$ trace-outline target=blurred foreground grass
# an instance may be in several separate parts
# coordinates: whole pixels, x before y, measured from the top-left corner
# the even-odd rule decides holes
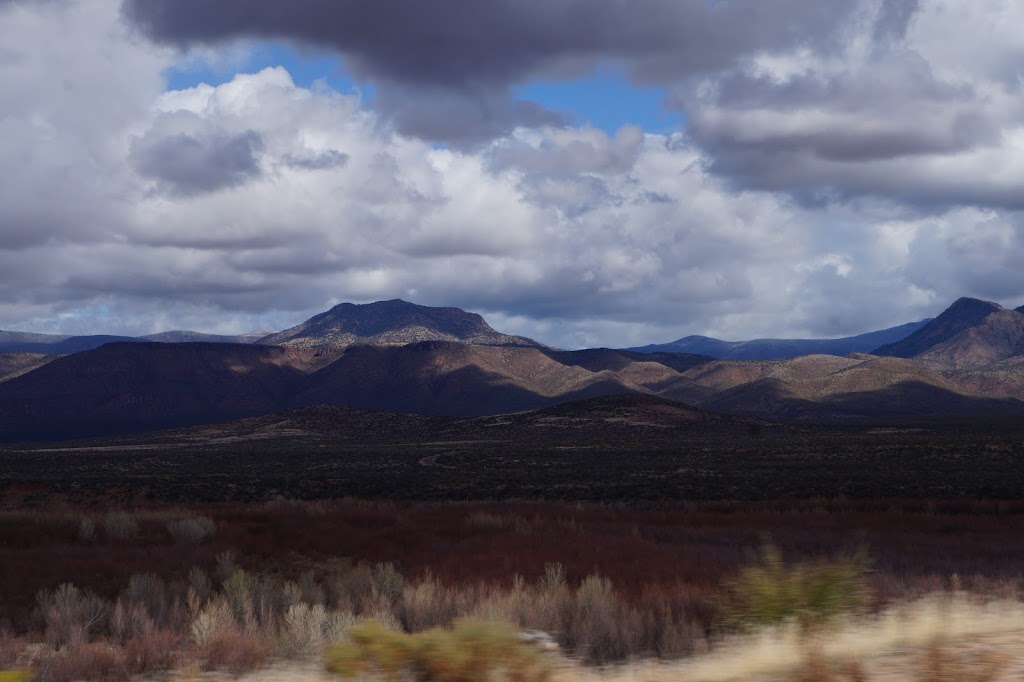
[[[572,587],[558,564],[549,566],[544,577],[533,587],[517,576],[510,591],[471,592],[442,586],[427,578],[410,586],[391,564],[347,568],[331,589],[346,591],[330,612],[324,607],[324,588],[311,574],[295,582],[245,572],[227,555],[218,560],[219,592],[208,574],[193,570],[183,603],[169,596],[167,587],[154,577],[137,577],[114,604],[67,584],[37,597],[43,640],[0,632],[0,666],[21,665],[24,672],[0,669],[0,682],[73,682],[77,680],[200,680],[243,679],[257,682],[342,679],[387,682],[670,682],[728,682],[732,681],[799,682],[910,680],[917,682],[999,681],[1024,678],[1024,602],[960,591],[960,579],[951,580],[951,591],[873,608],[867,581],[868,563],[863,553],[787,564],[778,548],[766,543],[757,558],[725,583],[717,628],[705,632],[706,648],[670,658],[655,648],[679,621],[644,618],[601,577],[591,575]],[[562,651],[548,651],[520,631],[534,622],[550,623],[548,643],[562,642]],[[188,631],[160,628],[158,624],[180,622]]]
[[[550,677],[551,666],[533,646],[522,641],[516,628],[508,624],[459,620],[451,629],[437,628],[414,634],[407,634],[390,630],[379,623],[369,622],[351,628],[347,642],[329,647],[325,656],[327,669],[350,679],[373,673],[385,680],[419,680],[423,682],[470,682],[498,678],[512,682],[544,682]]]

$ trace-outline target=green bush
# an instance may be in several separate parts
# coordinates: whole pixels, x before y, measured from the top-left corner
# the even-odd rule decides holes
[[[548,678],[549,671],[539,652],[520,640],[517,629],[507,624],[460,620],[450,629],[437,628],[411,635],[388,629],[378,623],[371,621],[350,628],[348,642],[329,647],[325,657],[328,670],[349,679],[373,672],[388,680],[412,678],[421,682],[476,682],[487,679],[499,671],[509,682],[542,682]]]
[[[791,565],[785,563],[778,548],[768,542],[762,548],[759,563],[743,568],[738,577],[728,585],[727,624],[743,628],[776,624],[793,620],[806,628],[843,614],[859,612],[865,606],[868,594],[866,584],[867,562],[862,552],[846,558]]]

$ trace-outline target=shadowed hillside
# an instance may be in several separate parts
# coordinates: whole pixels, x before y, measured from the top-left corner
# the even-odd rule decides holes
[[[396,346],[352,346],[345,348],[297,348],[251,345],[211,344],[113,344],[63,358],[0,385],[0,433],[6,438],[47,438],[202,423],[321,403],[422,414],[479,415],[534,409],[565,401],[611,394],[655,391],[681,376],[675,369],[657,362],[633,360],[612,351],[589,367],[561,363],[537,348],[481,346],[438,341]],[[682,365],[701,361],[685,357]]]
[[[422,342],[401,347],[357,346],[349,348],[338,360],[309,378],[310,387],[294,398],[297,404],[327,403],[422,414],[479,415],[534,409],[559,402],[616,393],[642,392],[677,375],[676,371],[659,363],[647,362],[639,363],[609,356],[588,366],[563,364],[539,349],[527,348],[475,346],[449,342]]]
[[[297,390],[299,379],[327,358],[308,350],[224,344],[146,344],[108,344],[98,349],[59,358],[31,372],[0,384],[0,432],[7,438],[27,437],[42,438],[165,427],[257,414],[277,409]]]

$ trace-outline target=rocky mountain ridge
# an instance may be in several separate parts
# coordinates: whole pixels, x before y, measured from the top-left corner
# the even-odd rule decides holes
[[[285,333],[279,345],[212,343],[116,343],[65,356],[12,354],[0,355],[0,439],[53,438],[208,423],[321,404],[426,415],[481,416],[540,409],[575,400],[627,394],[655,396],[713,412],[777,420],[861,420],[1024,413],[1024,312],[981,301],[962,299],[899,343],[868,353],[806,355],[780,360],[719,360],[703,355],[594,349],[561,351],[495,332],[480,316],[453,309],[420,307],[398,301],[335,308]],[[454,339],[401,342],[424,332]],[[338,344],[351,338],[371,343]]]

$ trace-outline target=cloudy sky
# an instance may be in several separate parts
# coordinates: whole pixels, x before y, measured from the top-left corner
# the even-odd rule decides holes
[[[762,336],[842,336],[931,316],[963,294],[1020,306],[1024,296],[1024,2],[992,0],[346,0],[0,0],[0,328],[65,333],[146,333],[181,327],[223,333],[287,327],[338,302],[401,298],[427,305],[453,305],[483,313],[498,329],[565,347],[663,342],[696,332],[734,340]]]

